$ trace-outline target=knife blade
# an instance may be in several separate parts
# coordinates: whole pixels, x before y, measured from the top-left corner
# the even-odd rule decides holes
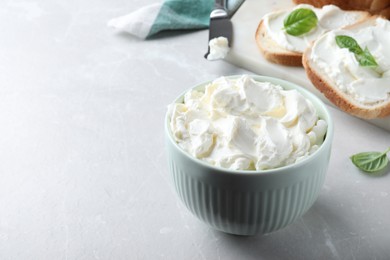
[[[232,38],[232,24],[230,20],[226,6],[226,0],[215,0],[215,4],[213,9],[210,15],[209,36],[209,43],[213,38],[223,37],[227,38],[228,42],[228,46],[230,47]],[[208,54],[209,56],[210,51],[210,47],[208,47],[208,50],[204,57],[207,59]]]

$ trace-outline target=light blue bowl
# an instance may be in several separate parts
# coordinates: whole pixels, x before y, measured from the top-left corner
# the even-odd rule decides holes
[[[165,132],[167,153],[169,169],[174,181],[175,189],[180,199],[189,210],[199,219],[213,228],[228,233],[242,235],[254,235],[260,233],[269,233],[281,229],[300,217],[311,207],[317,198],[324,182],[330,158],[331,147],[333,136],[333,121],[324,103],[308,91],[292,83],[274,78],[262,76],[252,76],[256,81],[273,83],[281,86],[285,89],[296,89],[313,103],[317,110],[319,117],[325,120],[328,124],[327,134],[323,143],[318,150],[308,157],[294,164],[275,169],[260,171],[243,171],[231,170],[213,166],[193,157],[182,149],[174,140],[169,125],[169,116],[167,115],[165,121]],[[194,87],[200,91],[210,82],[206,82]],[[178,103],[183,102],[183,94],[174,101]],[[236,78],[240,76],[231,76],[228,78]]]

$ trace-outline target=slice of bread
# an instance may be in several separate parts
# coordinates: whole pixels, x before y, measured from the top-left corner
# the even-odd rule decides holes
[[[265,58],[269,61],[273,63],[289,66],[302,66],[302,53],[288,50],[278,45],[272,38],[267,31],[263,20],[261,20],[257,29],[255,36],[256,42],[258,47],[262,53]]]
[[[289,66],[302,66],[302,58],[303,50],[290,50],[285,47],[280,45],[272,36],[269,27],[267,27],[266,22],[267,17],[269,17],[274,14],[286,16],[290,13],[297,8],[313,8],[313,6],[305,5],[301,5],[288,10],[276,11],[265,16],[261,20],[257,28],[255,35],[255,39],[258,47],[261,52],[265,58],[269,61],[273,63]],[[317,30],[320,30],[325,32],[331,29],[336,29],[356,23],[360,22],[368,18],[371,15],[367,12],[359,11],[344,11],[337,9],[340,11],[336,15],[349,15],[349,19],[345,19],[345,23],[343,25],[336,28],[328,28],[322,27]],[[307,34],[311,34],[316,37],[319,35],[319,31],[316,31],[317,29],[313,29],[314,32],[310,32]],[[277,27],[281,33],[283,29],[283,25]],[[322,21],[320,19],[318,26],[321,26]],[[286,37],[295,37],[289,35]],[[325,24],[325,20],[323,23]]]
[[[348,87],[339,87],[336,82],[337,78],[332,72],[332,64],[327,64],[326,67],[319,65],[318,58],[323,58],[324,61],[330,57],[340,57],[340,62],[345,61],[345,57],[341,57],[335,53],[337,48],[331,49],[329,40],[333,40],[336,35],[347,35],[353,37],[364,33],[362,29],[372,26],[377,26],[377,17],[373,16],[365,21],[341,30],[330,32],[322,36],[316,41],[304,52],[303,59],[303,64],[307,75],[315,87],[323,93],[331,102],[342,110],[352,115],[365,119],[382,118],[390,115],[390,86],[386,87],[387,91],[387,98],[373,102],[365,102],[360,99],[353,96],[348,88],[352,86],[351,82],[360,79],[352,78],[350,83],[346,84]],[[386,83],[381,85],[387,86],[387,83],[390,82],[390,68],[388,65],[390,62],[389,55],[381,57],[386,59],[383,64],[387,64],[385,69],[387,70],[386,76],[376,79]],[[316,56],[312,55],[313,51],[321,49],[319,48],[325,48],[326,52]],[[348,75],[340,73],[339,75],[344,79],[348,79]],[[390,28],[390,21],[382,20],[388,22],[387,28]],[[369,87],[376,88],[375,83]],[[350,57],[354,57],[352,53]],[[363,68],[369,70],[371,68]],[[361,76],[366,80],[365,76]],[[345,51],[349,52],[346,48]],[[386,48],[389,46],[383,46]],[[377,61],[381,60],[377,58]],[[365,48],[365,46],[360,47]]]
[[[332,4],[338,6],[342,9],[347,10],[361,10],[370,12],[372,14],[380,15],[390,19],[390,0],[292,0],[296,4],[310,4],[320,9],[322,6]]]

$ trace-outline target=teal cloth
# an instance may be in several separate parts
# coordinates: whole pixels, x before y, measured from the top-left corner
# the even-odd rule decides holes
[[[208,28],[210,20],[210,14],[214,6],[214,0],[165,0],[153,24],[147,37],[148,38],[156,34],[161,31],[170,30],[177,30],[200,29]],[[230,0],[227,4],[227,8],[230,13],[234,12],[244,0]]]

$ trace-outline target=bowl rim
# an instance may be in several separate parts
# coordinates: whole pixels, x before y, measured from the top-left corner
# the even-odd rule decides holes
[[[266,175],[280,173],[285,173],[292,169],[301,167],[303,165],[308,163],[320,155],[327,145],[331,147],[334,131],[333,119],[325,103],[312,93],[306,89],[294,83],[281,79],[273,77],[251,74],[236,74],[238,75],[219,76],[229,79],[237,79],[245,75],[246,75],[259,82],[269,82],[273,84],[281,86],[284,89],[295,89],[298,91],[311,101],[317,110],[320,109],[320,115],[328,124],[324,142],[319,147],[314,153],[303,159],[295,163],[275,168],[264,170],[233,170],[210,164],[193,156],[186,151],[174,140],[170,127],[169,109],[165,114],[164,124],[165,134],[166,137],[175,148],[188,159],[207,168],[211,169],[219,174],[238,175],[248,175],[252,176],[261,175]],[[189,90],[193,89],[202,88],[216,79],[215,79],[202,82],[191,87],[182,92],[171,104],[179,102]]]

